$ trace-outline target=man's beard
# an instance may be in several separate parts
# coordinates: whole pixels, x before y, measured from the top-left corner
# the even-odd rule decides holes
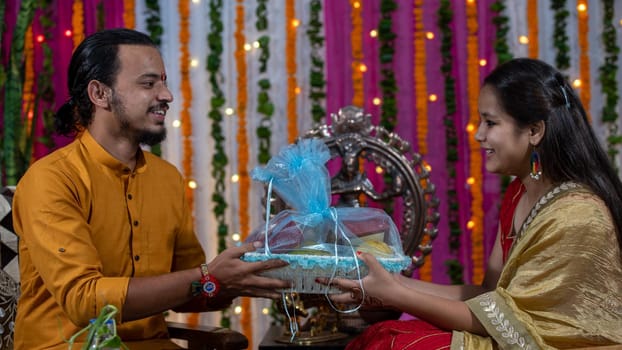
[[[148,130],[137,130],[135,137],[137,142],[144,145],[153,146],[160,143],[165,140],[166,136],[166,128],[163,128],[160,132],[155,132]],[[113,91],[112,96],[111,104],[112,110],[119,120],[121,124],[121,128],[124,130],[129,130],[131,129],[129,118],[125,109],[123,102]]]

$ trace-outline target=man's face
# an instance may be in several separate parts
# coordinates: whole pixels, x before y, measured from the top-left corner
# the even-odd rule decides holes
[[[115,86],[112,90],[111,108],[119,123],[119,130],[121,134],[138,143],[154,145],[164,140],[166,133],[164,122],[169,103],[173,101],[173,97],[166,84],[166,73],[162,59],[157,49],[153,47],[140,45],[120,45],[118,55],[120,63],[120,68],[117,74]]]

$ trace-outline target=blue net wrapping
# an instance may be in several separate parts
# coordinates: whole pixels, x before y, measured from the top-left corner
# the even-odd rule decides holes
[[[270,219],[267,214],[265,224],[258,227],[247,237],[246,242],[265,241],[264,247],[243,256],[244,261],[258,261],[275,258],[287,261],[291,268],[296,268],[332,271],[328,277],[340,277],[338,271],[357,270],[357,276],[366,275],[366,266],[359,266],[360,261],[356,257],[356,251],[364,251],[376,256],[385,269],[392,272],[398,272],[410,266],[411,259],[404,255],[398,231],[390,216],[380,209],[373,208],[331,207],[331,199],[330,176],[325,164],[330,158],[330,151],[323,141],[316,139],[303,139],[295,144],[286,146],[263,167],[255,167],[250,174],[254,180],[268,184],[268,193],[272,190],[291,208],[280,212]],[[266,211],[270,212],[268,200]]]

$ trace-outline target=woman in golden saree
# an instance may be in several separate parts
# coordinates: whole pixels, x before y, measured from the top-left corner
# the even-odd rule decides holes
[[[475,137],[485,152],[487,171],[517,177],[506,192],[501,210],[499,234],[489,260],[483,285],[444,286],[410,279],[384,271],[371,254],[359,253],[360,258],[370,267],[370,273],[363,280],[363,290],[358,289],[358,281],[340,279],[332,282],[345,291],[333,297],[334,301],[353,304],[363,300],[367,303],[396,309],[418,317],[413,321],[388,321],[372,325],[349,345],[349,349],[421,349],[442,348],[461,349],[548,349],[622,343],[622,267],[620,230],[622,226],[622,184],[592,130],[580,101],[562,74],[546,63],[531,59],[516,59],[499,66],[484,80],[479,99],[480,124]]]

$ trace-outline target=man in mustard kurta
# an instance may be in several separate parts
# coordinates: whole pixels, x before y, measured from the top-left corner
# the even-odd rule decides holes
[[[109,303],[117,308],[118,335],[133,349],[172,349],[177,347],[169,341],[163,312],[170,309],[182,311],[204,311],[222,308],[238,296],[279,297],[275,289],[288,287],[288,282],[256,276],[256,272],[280,266],[283,262],[247,263],[238,259],[243,253],[254,249],[253,245],[229,248],[206,265],[204,252],[193,231],[192,216],[184,195],[185,187],[184,179],[173,165],[141,149],[140,144],[154,145],[165,138],[164,119],[173,97],[167,87],[165,70],[159,51],[146,35],[126,28],[99,32],[87,38],[74,52],[69,69],[69,101],[60,108],[55,118],[59,133],[77,135],[76,140],[33,164],[17,186],[13,206],[14,226],[19,238],[21,289],[15,328],[15,349],[67,349],[65,340],[84,327]]]

